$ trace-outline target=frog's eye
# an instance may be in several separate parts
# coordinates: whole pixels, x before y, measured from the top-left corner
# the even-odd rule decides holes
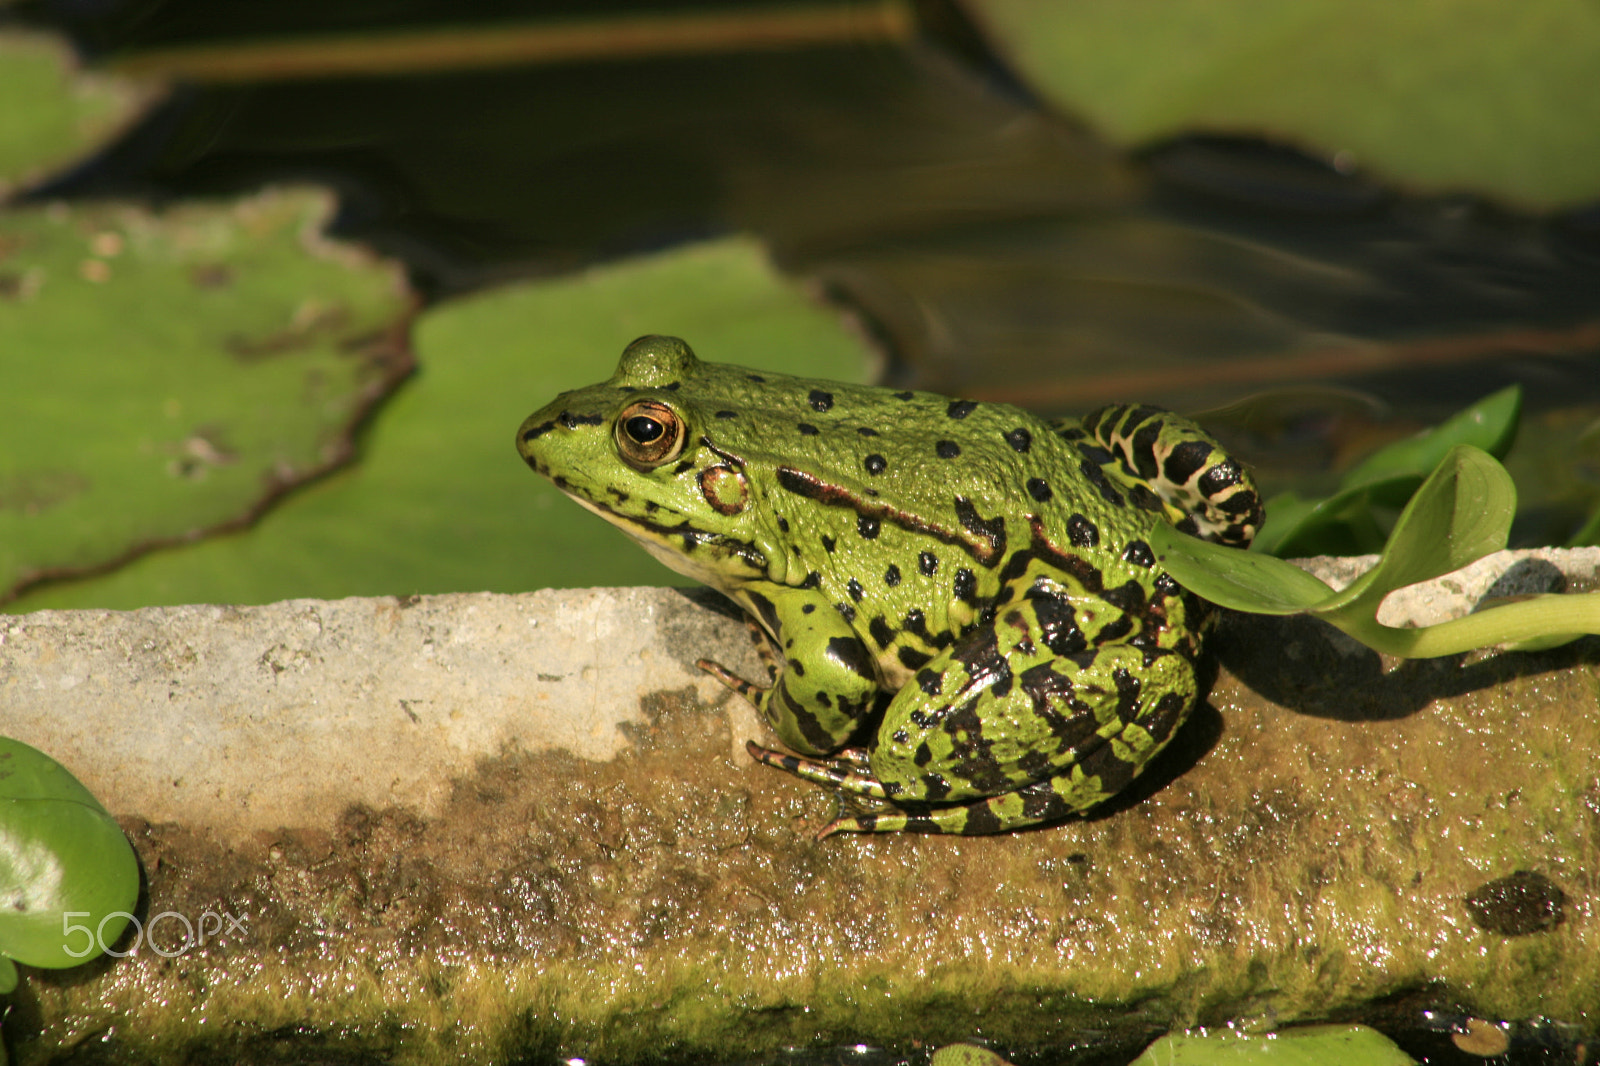
[[[670,407],[655,401],[640,401],[625,408],[617,419],[615,435],[622,456],[630,465],[642,470],[654,468],[677,458],[683,450],[686,433],[682,419]]]

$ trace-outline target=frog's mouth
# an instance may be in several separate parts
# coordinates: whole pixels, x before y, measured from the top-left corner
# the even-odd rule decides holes
[[[658,561],[678,574],[726,592],[737,585],[726,572],[701,561],[696,555],[721,558],[738,557],[753,570],[752,577],[766,577],[768,566],[765,555],[751,544],[717,533],[696,529],[686,517],[678,526],[668,526],[615,511],[605,505],[563,489],[563,493],[579,505],[625,532]],[[683,543],[681,548],[674,546],[673,540]]]

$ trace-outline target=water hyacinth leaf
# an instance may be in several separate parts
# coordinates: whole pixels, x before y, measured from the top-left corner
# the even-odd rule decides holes
[[[124,929],[139,892],[138,864],[132,849],[114,819],[64,767],[37,750],[18,741],[0,737],[0,954],[28,965],[45,968],[70,968],[100,954],[101,945],[113,944]]]
[[[1498,458],[1504,458],[1516,436],[1521,410],[1521,387],[1513,384],[1461,410],[1439,425],[1379,449],[1343,476],[1337,493],[1320,501],[1303,501],[1286,493],[1267,502],[1267,520],[1251,545],[1253,550],[1284,557],[1377,553],[1386,541],[1395,514],[1456,444],[1471,444]]]
[[[1345,555],[1374,553],[1381,549],[1386,540],[1386,533],[1375,512],[1378,496],[1386,500],[1398,497],[1401,503],[1422,483],[1422,476],[1405,476],[1343,490],[1325,499],[1306,501],[1287,493],[1268,501],[1266,507],[1267,519],[1251,545],[1251,550],[1284,558],[1308,557],[1314,555]]]
[[[1319,609],[1323,612],[1345,611],[1373,615],[1383,597],[1393,590],[1446,574],[1505,547],[1516,505],[1516,489],[1508,473],[1491,455],[1469,444],[1455,445],[1410,501],[1398,520],[1378,564]]]
[[[18,981],[18,974],[14,963],[6,956],[0,954],[0,995],[8,994],[15,989]],[[0,1057],[0,1064],[4,1063],[4,1059]]]
[[[1164,524],[1152,530],[1149,541],[1164,566],[1185,587],[1224,607],[1259,614],[1313,613],[1376,651],[1403,657],[1428,658],[1499,645],[1508,650],[1538,650],[1555,647],[1585,635],[1600,634],[1600,593],[1544,596],[1483,609],[1457,619],[1425,627],[1399,628],[1378,623],[1377,611],[1384,598],[1394,590],[1449,573],[1504,547],[1515,505],[1515,488],[1508,474],[1492,456],[1470,445],[1456,445],[1410,501],[1376,566],[1340,593],[1275,557],[1228,548],[1191,538]]]
[[[1317,578],[1287,562],[1265,554],[1243,551],[1191,537],[1164,523],[1158,523],[1149,533],[1150,544],[1161,564],[1185,587],[1217,605],[1252,613],[1283,615],[1303,613],[1314,609],[1334,595],[1331,589]]]
[[[1439,425],[1381,448],[1344,475],[1342,487],[1351,487],[1414,476],[1420,479],[1434,469],[1457,443],[1473,445],[1498,459],[1504,459],[1514,440],[1520,420],[1522,393],[1520,385],[1513,385],[1496,392],[1461,410]]]
[[[227,205],[187,204],[158,212],[112,203],[34,207],[0,214],[0,261],[13,290],[0,309],[0,510],[0,603],[39,579],[99,569],[158,545],[185,541],[247,522],[290,487],[326,472],[350,456],[352,428],[410,369],[402,338],[412,303],[397,266],[317,236],[333,201],[324,191],[277,190]]]
[[[622,262],[569,276],[519,283],[441,304],[420,316],[414,335],[421,372],[371,420],[359,463],[295,494],[243,535],[219,538],[147,556],[112,574],[36,590],[12,606],[20,611],[48,607],[131,607],[151,603],[259,603],[301,596],[327,598],[480,590],[512,592],[539,587],[687,583],[525,468],[513,441],[522,419],[561,391],[608,379],[627,343],[648,331],[684,336],[702,358],[809,376],[864,382],[872,353],[843,319],[775,271],[758,241],[734,237]]]

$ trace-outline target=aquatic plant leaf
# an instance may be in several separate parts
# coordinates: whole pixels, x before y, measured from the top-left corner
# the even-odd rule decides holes
[[[0,305],[0,603],[40,579],[101,569],[158,545],[188,541],[247,522],[288,489],[324,473],[349,457],[354,426],[410,369],[401,338],[412,304],[397,267],[316,236],[332,202],[324,191],[276,190],[227,205],[188,204],[157,212],[121,204],[49,205],[0,213],[0,247],[10,292]]]
[[[522,419],[561,391],[609,378],[625,345],[641,333],[661,332],[685,336],[702,358],[818,377],[865,381],[871,353],[837,313],[814,302],[802,288],[776,273],[758,242],[731,238],[559,278],[515,284],[440,305],[421,316],[414,331],[421,371],[370,422],[360,464],[294,494],[246,533],[158,553],[100,578],[37,590],[11,609],[205,602],[260,603],[289,598],[632,584],[686,584],[620,533],[570,501],[521,463],[513,441]]]
[[[1287,493],[1266,502],[1267,519],[1250,546],[1252,550],[1289,558],[1319,555],[1365,554],[1380,551],[1392,530],[1395,515],[1456,444],[1471,444],[1497,458],[1504,458],[1516,436],[1521,410],[1521,387],[1514,384],[1468,406],[1439,425],[1380,448],[1343,476],[1339,492],[1320,501],[1305,501]]]
[[[1505,547],[1516,505],[1516,488],[1504,468],[1489,454],[1468,444],[1456,444],[1412,497],[1396,523],[1377,565],[1319,608],[1319,612],[1376,610],[1378,602],[1390,591],[1446,574]]]
[[[1402,502],[1421,485],[1423,475],[1399,477],[1343,490],[1321,500],[1302,500],[1288,492],[1266,502],[1266,520],[1250,546],[1252,551],[1284,558],[1301,558],[1319,555],[1349,555],[1374,553],[1380,550],[1387,536],[1377,512],[1377,498],[1398,495]]]
[[[1514,441],[1520,420],[1522,393],[1520,385],[1510,385],[1457,412],[1444,422],[1403,440],[1382,447],[1346,473],[1342,480],[1343,487],[1357,487],[1412,476],[1423,478],[1440,463],[1455,444],[1469,444],[1499,459],[1504,459]]]
[[[1248,1034],[1229,1029],[1172,1034],[1159,1038],[1131,1066],[1324,1066],[1333,1062],[1345,1066],[1414,1066],[1414,1061],[1380,1032],[1361,1025],[1327,1025],[1287,1029],[1265,1034]]]
[[[67,968],[100,955],[102,946],[114,944],[126,926],[138,894],[138,865],[133,851],[114,819],[64,767],[38,750],[13,739],[0,737],[0,954],[37,968]]]
[[[1305,571],[1273,556],[1220,545],[1189,536],[1164,523],[1158,523],[1150,532],[1148,540],[1159,561],[1183,586],[1215,604],[1237,610],[1263,614],[1288,615],[1313,610],[1334,593],[1326,584]]]
[[[1114,141],[1132,147],[1193,130],[1272,135],[1427,190],[1476,191],[1541,207],[1586,202],[1600,185],[1600,95],[1590,91],[1600,40],[1600,10],[1582,0],[1535,0],[1510,11],[1494,0],[1460,0],[1431,4],[1393,4],[1378,0],[1282,4],[1267,0],[1182,0],[1152,6],[1112,0],[975,0],[971,5],[990,37],[1030,84],[1068,111],[1085,116]]]
[[[14,29],[0,30],[0,198],[89,154],[135,118],[161,94],[160,83],[80,70],[66,41],[54,36]]]
[[[1312,613],[1377,651],[1404,657],[1427,658],[1498,645],[1508,650],[1536,650],[1554,647],[1583,635],[1600,634],[1600,593],[1538,596],[1530,600],[1489,607],[1444,623],[1416,628],[1387,627],[1376,619],[1382,600],[1394,590],[1449,573],[1504,547],[1516,501],[1515,485],[1496,459],[1471,445],[1455,445],[1408,503],[1375,566],[1342,591],[1335,592],[1315,578],[1274,557],[1199,541],[1163,524],[1152,531],[1150,545],[1172,576],[1187,588],[1219,605],[1256,614]]]

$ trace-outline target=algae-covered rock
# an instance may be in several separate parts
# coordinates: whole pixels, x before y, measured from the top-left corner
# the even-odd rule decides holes
[[[286,1044],[409,1062],[767,1056],[786,1048],[862,1042],[906,1049],[979,1039],[1000,1052],[1095,1043],[1134,1054],[1163,1031],[1229,1023],[1256,1031],[1414,1004],[1485,1019],[1550,1018],[1585,1028],[1600,1009],[1600,957],[1589,912],[1600,855],[1600,640],[1546,652],[1388,663],[1310,620],[1227,617],[1215,643],[1221,670],[1208,701],[1137,787],[1091,817],[998,837],[812,836],[835,812],[827,792],[751,762],[739,746],[762,729],[746,705],[700,680],[692,660],[710,655],[750,678],[761,676],[741,620],[676,591],[602,591],[19,616],[0,629],[0,727],[50,750],[122,817],[149,877],[144,939],[130,957],[87,973],[25,975],[21,1015],[23,1061],[37,1061],[98,1033],[124,1062],[201,1055],[265,1059]],[[1578,585],[1595,561],[1568,553],[1563,564]],[[1514,904],[1486,924],[1474,916],[1489,897]]]

